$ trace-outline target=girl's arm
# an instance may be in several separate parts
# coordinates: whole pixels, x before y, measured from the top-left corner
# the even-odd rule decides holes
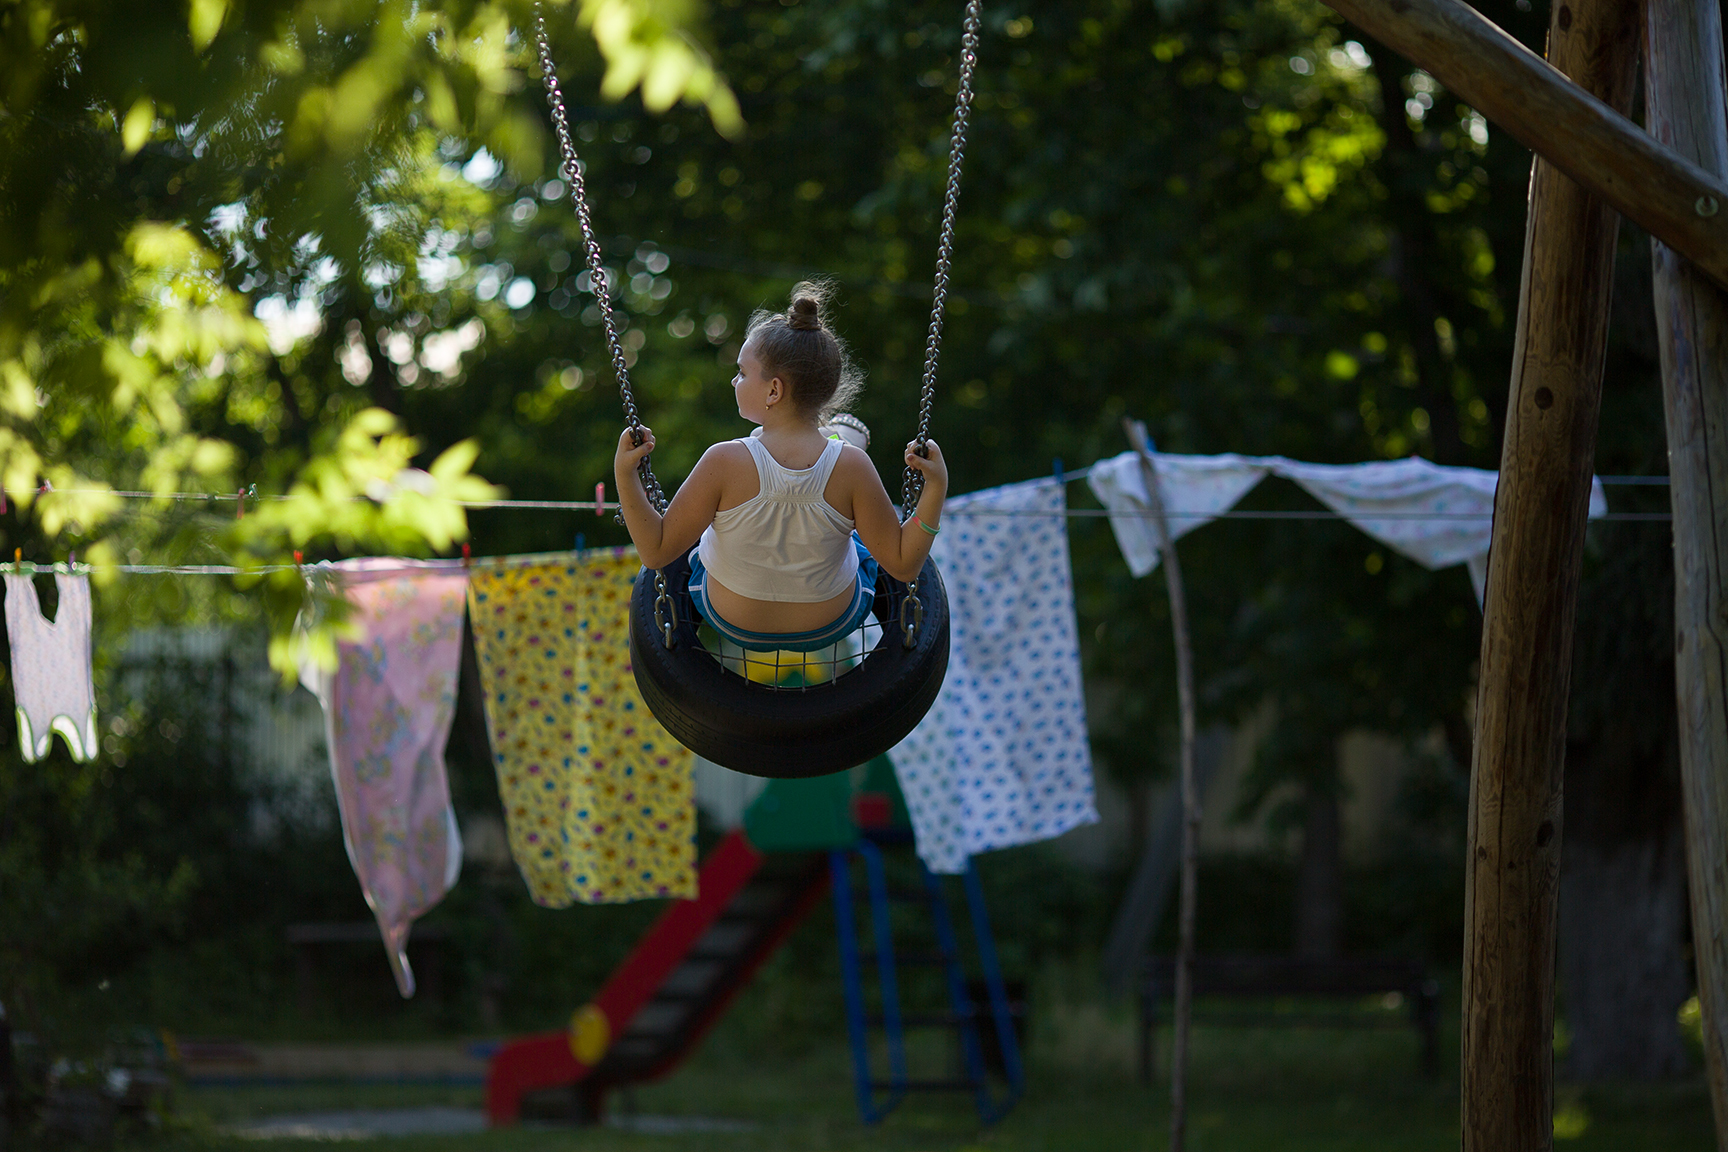
[[[923,474],[924,483],[915,518],[901,524],[874,465],[860,449],[848,447],[843,454],[852,486],[854,520],[859,537],[884,570],[900,581],[909,582],[917,577],[936,537],[919,524],[937,529],[948,483],[946,464],[935,440],[927,440],[928,458],[916,455],[914,442],[907,445],[906,463]]]
[[[734,444],[720,444],[710,447],[674,495],[664,516],[654,510],[637,471],[637,463],[656,446],[651,429],[643,426],[643,444],[633,445],[630,428],[622,432],[613,465],[624,521],[645,567],[659,569],[691,549],[714,518],[721,500],[727,455],[733,451],[747,451]]]

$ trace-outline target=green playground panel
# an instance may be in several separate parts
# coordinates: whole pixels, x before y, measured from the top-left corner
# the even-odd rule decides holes
[[[744,827],[751,844],[762,852],[815,851],[849,847],[859,839],[860,830],[855,807],[856,797],[883,797],[887,801],[890,827],[904,828],[911,826],[905,802],[889,759],[884,755],[852,771],[805,779],[773,779],[745,812]],[[864,810],[880,809],[882,800],[867,800]]]

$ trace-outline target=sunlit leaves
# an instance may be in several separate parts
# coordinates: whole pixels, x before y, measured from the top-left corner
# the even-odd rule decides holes
[[[744,129],[738,102],[706,52],[698,46],[690,31],[698,11],[692,0],[579,0],[579,20],[592,32],[608,67],[600,89],[607,98],[617,100],[640,88],[643,105],[651,111],[664,111],[682,99],[705,106],[717,131],[734,138]]]

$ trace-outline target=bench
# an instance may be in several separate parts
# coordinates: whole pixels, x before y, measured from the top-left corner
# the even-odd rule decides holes
[[[1326,1012],[1259,1011],[1195,1014],[1195,1021],[1260,1026],[1371,1027],[1409,1025],[1421,1035],[1420,1070],[1425,1076],[1438,1076],[1438,985],[1419,960],[1360,958],[1313,959],[1289,957],[1231,956],[1199,956],[1192,965],[1193,994],[1197,998],[1274,1001],[1292,998],[1350,1001],[1380,996],[1382,1009],[1408,1008],[1402,1020],[1392,1012],[1337,1010]],[[1174,997],[1175,961],[1170,955],[1150,958],[1140,989],[1138,1067],[1141,1084],[1150,1085],[1153,1075],[1154,1034],[1161,1014],[1168,1020]]]
[[[303,1015],[312,1013],[318,1004],[315,953],[320,947],[330,945],[367,945],[382,950],[382,941],[377,923],[369,922],[329,922],[288,924],[284,936],[296,953],[297,1006]],[[410,934],[408,947],[412,950],[416,981],[424,998],[436,1004],[442,999],[442,945],[449,939],[448,931],[438,927],[416,927]]]

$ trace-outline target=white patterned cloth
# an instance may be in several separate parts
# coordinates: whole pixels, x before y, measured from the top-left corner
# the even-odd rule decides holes
[[[971,854],[1043,840],[1097,819],[1085,718],[1063,488],[1053,477],[955,497],[947,501],[933,555],[942,573],[951,612],[951,656],[945,682],[928,716],[890,754],[910,811],[919,856],[934,873],[962,873]]]
[[[1273,462],[1273,473],[1297,483],[1327,507],[1379,542],[1432,570],[1466,562],[1480,603],[1484,591],[1498,473],[1480,469],[1436,465],[1417,456],[1404,459],[1348,465],[1315,465],[1279,459]],[[1588,516],[1593,519],[1607,514],[1607,501],[1600,480],[1593,479]]]
[[[1497,471],[1437,465],[1419,457],[1342,465],[1307,464],[1280,457],[1192,456],[1153,453],[1173,537],[1177,538],[1228,510],[1267,473],[1292,481],[1367,535],[1432,570],[1467,563],[1479,603],[1484,592]],[[1088,483],[1107,509],[1120,548],[1135,577],[1151,572],[1158,560],[1156,528],[1143,512],[1149,507],[1136,453],[1128,452],[1097,463],[1088,474]],[[1588,516],[1594,520],[1609,511],[1601,481],[1593,480]]]
[[[58,603],[54,622],[44,619],[35,587],[28,575],[6,575],[5,610],[21,752],[26,763],[47,757],[53,732],[60,732],[75,761],[86,762],[95,758],[98,749],[91,649],[92,609],[88,577],[81,575],[55,574]]]
[[[1173,541],[1229,510],[1271,470],[1269,460],[1229,454],[1206,456],[1153,453],[1153,459]],[[1110,512],[1110,522],[1120,548],[1134,577],[1146,576],[1158,565],[1160,554],[1156,525],[1148,513],[1151,506],[1137,452],[1128,452],[1096,463],[1087,474],[1088,485]]]

